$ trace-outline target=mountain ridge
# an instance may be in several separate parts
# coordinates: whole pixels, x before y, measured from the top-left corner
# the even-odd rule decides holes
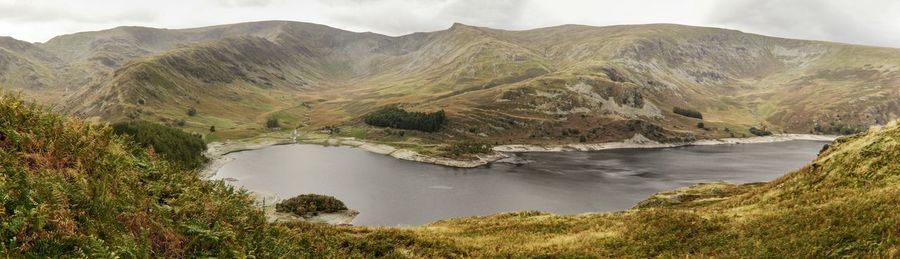
[[[582,139],[591,142],[615,141],[630,138],[632,134],[658,135],[660,140],[748,136],[750,127],[768,128],[780,132],[824,134],[854,132],[895,119],[900,113],[900,67],[900,49],[781,38],[716,28],[666,24],[604,26],[566,25],[517,31],[486,28],[456,23],[446,30],[389,36],[368,32],[353,32],[316,24],[286,21],[265,21],[182,29],[159,29],[144,27],[124,27],[59,36],[34,46],[59,57],[49,65],[38,62],[18,62],[35,71],[35,78],[49,78],[41,92],[25,82],[11,81],[4,83],[31,96],[49,96],[43,102],[58,104],[63,112],[113,121],[136,119],[167,122],[186,121],[187,128],[199,132],[211,126],[240,135],[258,130],[266,115],[281,116],[289,125],[311,130],[333,124],[368,131],[360,137],[377,138],[381,131],[361,125],[359,117],[384,105],[401,104],[415,110],[447,110],[452,122],[440,134],[417,134],[412,141],[427,143],[449,139],[470,139],[501,143],[569,143]],[[702,111],[705,128],[694,127],[701,121],[672,114],[673,106]],[[186,116],[184,111],[194,108],[204,111],[198,116]],[[235,106],[226,112],[216,108],[230,103]],[[158,75],[156,82],[146,75]]]

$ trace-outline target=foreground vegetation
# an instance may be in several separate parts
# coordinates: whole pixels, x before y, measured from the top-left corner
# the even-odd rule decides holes
[[[183,171],[172,163],[160,159],[121,136],[115,135],[111,127],[92,125],[79,120],[65,119],[30,106],[15,98],[0,96],[0,202],[4,208],[0,213],[0,253],[29,257],[189,257],[202,256],[235,257],[248,254],[269,256],[297,251],[290,239],[284,239],[288,229],[265,224],[265,218],[255,209],[246,194],[219,182],[202,181],[194,171]]]
[[[109,127],[59,117],[9,97],[0,97],[0,221],[0,253],[15,257],[316,257],[646,257],[659,256],[682,257],[900,257],[900,162],[900,126],[893,124],[882,129],[839,139],[821,152],[811,164],[768,183],[737,185],[723,183],[703,184],[655,195],[628,211],[562,216],[539,212],[514,212],[481,217],[455,218],[413,228],[343,227],[304,223],[269,223],[247,194],[217,181],[202,181],[195,171],[183,170],[117,134]]]

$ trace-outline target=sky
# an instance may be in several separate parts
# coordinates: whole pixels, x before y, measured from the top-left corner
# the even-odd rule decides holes
[[[352,31],[368,31],[395,36],[414,32],[443,30],[450,27],[454,22],[500,29],[519,30],[567,24],[579,24],[599,26],[624,24],[669,23],[726,28],[779,37],[833,41],[900,48],[900,1],[894,0],[614,0],[397,0],[158,0],[151,1],[115,0],[0,0],[0,35],[33,42],[43,42],[55,36],[82,31],[102,30],[119,26],[144,26],[162,28],[185,28],[263,20],[288,20],[317,23]]]

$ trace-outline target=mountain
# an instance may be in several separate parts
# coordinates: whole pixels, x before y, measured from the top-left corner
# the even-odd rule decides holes
[[[24,91],[31,98],[37,98],[41,96],[53,87],[58,85],[56,71],[61,62],[56,56],[30,43],[21,41],[8,37],[0,37],[0,85],[5,90],[13,90]],[[41,102],[51,102],[56,101],[52,98],[41,98]]]
[[[311,130],[334,124],[352,129],[361,137],[378,138],[385,133],[363,125],[359,117],[385,105],[400,104],[409,109],[425,111],[444,109],[450,122],[439,134],[414,133],[403,142],[441,142],[448,139],[470,139],[498,143],[557,143],[618,141],[639,134],[656,141],[677,142],[703,138],[751,136],[750,127],[764,128],[774,132],[840,134],[857,132],[900,116],[900,49],[776,38],[730,30],[667,24],[633,25],[599,27],[568,25],[521,31],[510,31],[456,24],[446,30],[393,37],[370,33],[357,33],[309,23],[270,21],[177,30],[130,27],[60,36],[41,44],[20,43],[19,51],[6,46],[8,59],[20,64],[8,72],[7,88],[32,93],[40,85],[61,97],[47,99],[63,112],[114,121],[140,119],[180,124],[199,132],[216,125],[218,138],[254,135],[268,117],[277,117],[287,125]],[[703,121],[673,113],[675,107],[702,112]],[[186,114],[190,108],[199,111],[195,117]]]
[[[895,257],[900,255],[900,137],[900,125],[894,123],[859,134],[843,137],[824,147],[816,159],[804,167],[768,183],[741,184],[707,183],[656,194],[627,211],[562,216],[539,212],[512,212],[486,216],[448,219],[417,227],[383,227],[337,226],[301,222],[269,223],[249,194],[219,181],[203,180],[197,171],[184,171],[124,137],[115,135],[108,124],[95,125],[77,118],[64,118],[11,96],[0,96],[0,194],[0,224],[0,253],[9,257],[43,258],[48,257],[232,257],[349,258],[372,257],[417,258],[483,257],[694,257]]]

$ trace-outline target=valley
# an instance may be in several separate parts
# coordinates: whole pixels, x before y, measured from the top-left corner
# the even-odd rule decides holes
[[[900,49],[766,36],[727,29],[670,24],[597,26],[566,25],[524,30],[506,30],[455,23],[447,29],[394,36],[345,30],[313,23],[273,20],[181,29],[127,26],[61,35],[40,43],[0,36],[0,166],[0,254],[13,257],[134,258],[310,258],[733,257],[899,257],[900,250]]]

